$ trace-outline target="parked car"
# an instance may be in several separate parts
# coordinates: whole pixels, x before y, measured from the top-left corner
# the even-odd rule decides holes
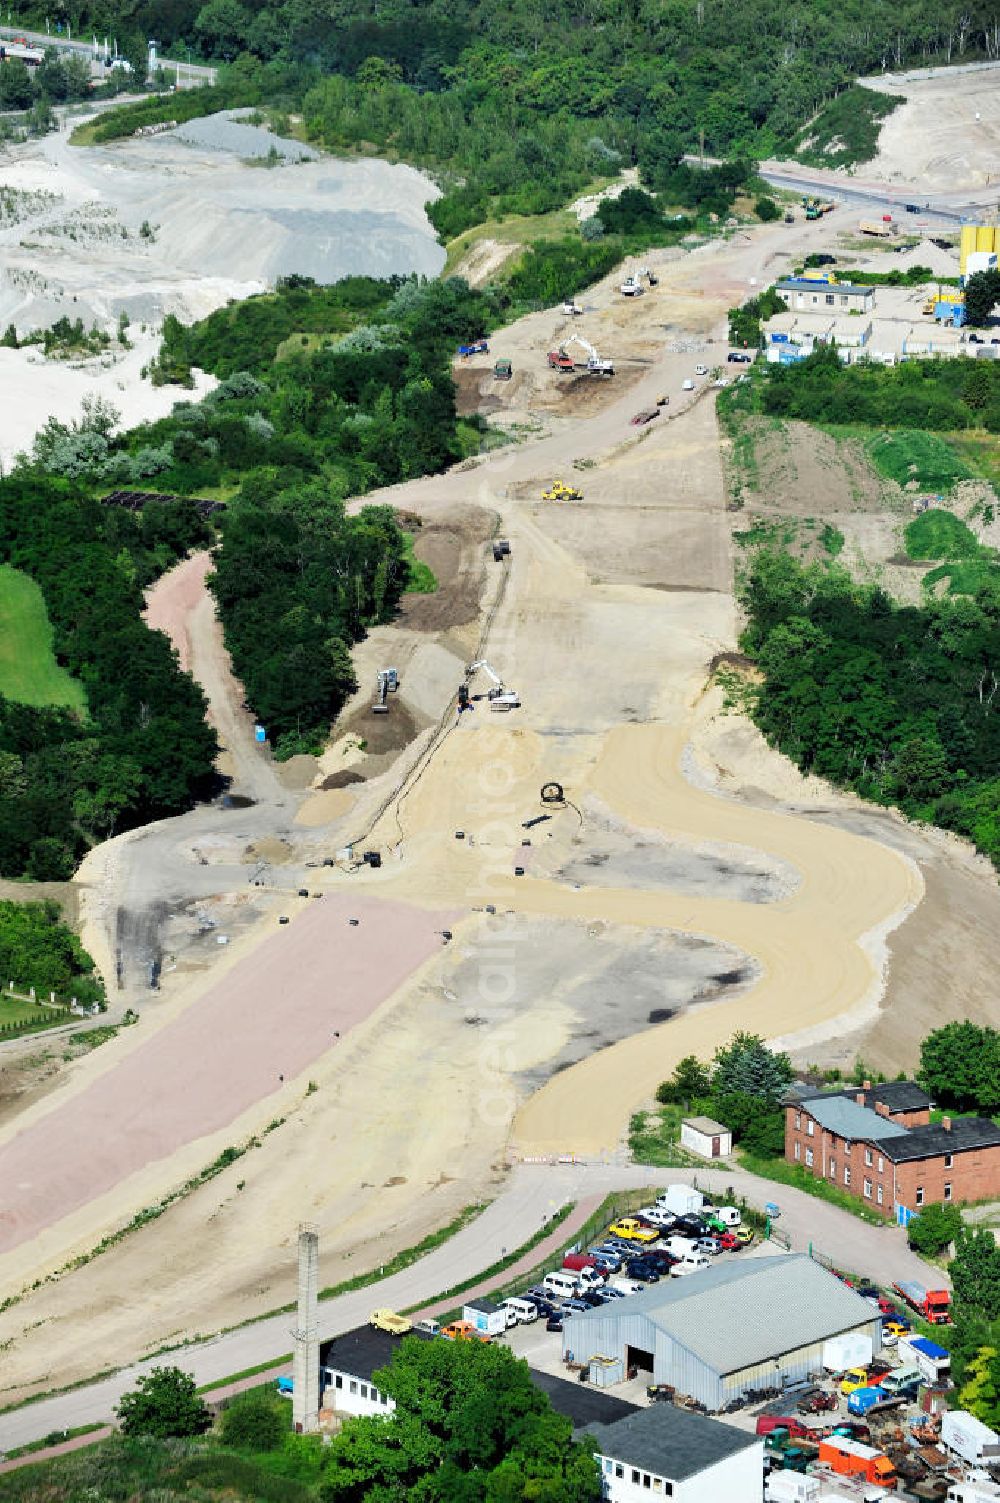
[[[695,375],[702,378],[708,374],[708,368],[703,364],[697,364],[695,368]]]
[[[715,1239],[720,1251],[734,1251],[739,1250],[742,1245],[735,1234],[729,1230],[718,1235]]]
[[[611,1235],[620,1237],[629,1241],[650,1242],[657,1240],[657,1232],[652,1228],[643,1224],[634,1217],[624,1217],[610,1227]]]
[[[660,1277],[660,1272],[654,1265],[646,1261],[637,1260],[630,1263],[627,1267],[627,1276],[649,1283],[657,1282]]]
[[[897,1317],[894,1317],[884,1321],[882,1327],[883,1337],[887,1333],[898,1338],[906,1335],[911,1332],[912,1328],[908,1322]]]
[[[663,1208],[655,1206],[651,1206],[642,1208],[635,1213],[637,1218],[654,1226],[664,1229],[670,1229],[677,1219],[675,1214]]]
[[[553,1313],[546,1321],[546,1330],[550,1332],[561,1332],[563,1329],[563,1322],[561,1316],[557,1313]]]
[[[603,1289],[594,1289],[585,1291],[581,1297],[584,1304],[589,1308],[597,1308],[603,1305],[606,1301]]]
[[[730,352],[727,357],[728,363],[748,364],[752,363],[752,355],[748,352]]]
[[[690,1213],[685,1215],[678,1217],[672,1229],[674,1234],[692,1239],[706,1235],[709,1229],[706,1221],[703,1217]]]
[[[447,1339],[455,1341],[467,1341],[476,1340],[488,1343],[489,1337],[475,1329],[470,1322],[459,1320],[450,1323],[442,1327],[441,1335]]]
[[[712,1257],[716,1256],[721,1252],[720,1239],[716,1237],[708,1236],[695,1239],[694,1247],[699,1251]]]
[[[564,1301],[562,1307],[562,1313],[564,1314],[569,1311],[573,1312],[584,1313],[590,1308],[584,1298],[573,1297]]]
[[[743,1248],[753,1242],[755,1235],[752,1228],[741,1226],[735,1230],[734,1235],[738,1244]]]

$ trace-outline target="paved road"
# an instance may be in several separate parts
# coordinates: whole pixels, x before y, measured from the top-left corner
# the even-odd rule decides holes
[[[96,58],[93,33],[81,35],[75,38],[28,30],[18,26],[0,25],[0,38],[24,38],[29,44],[76,53],[92,63]],[[160,58],[158,63],[170,74],[174,74],[178,87],[193,87],[205,84],[214,84],[216,80],[216,69],[212,66],[181,62]],[[103,35],[96,40],[102,57],[105,40]]]
[[[928,1276],[940,1284],[939,1271],[929,1269],[907,1249],[904,1233],[896,1227],[874,1227],[822,1201],[734,1169],[708,1170],[649,1169],[638,1166],[592,1164],[520,1165],[513,1169],[507,1189],[471,1224],[406,1270],[367,1288],[321,1304],[319,1331],[322,1340],[364,1324],[372,1308],[434,1307],[435,1296],[497,1262],[507,1251],[528,1241],[558,1207],[574,1200],[578,1208],[566,1224],[569,1234],[589,1212],[590,1203],[615,1190],[696,1180],[700,1186],[723,1194],[730,1187],[759,1208],[774,1198],[782,1207],[781,1226],[796,1251],[814,1250],[834,1259],[844,1268],[876,1277],[882,1283]],[[119,1399],[142,1372],[157,1364],[174,1363],[193,1373],[199,1385],[222,1382],[229,1375],[285,1354],[293,1345],[294,1315],[286,1312],[217,1337],[129,1367],[104,1380],[0,1415],[0,1449],[11,1449],[63,1428],[110,1421]]]

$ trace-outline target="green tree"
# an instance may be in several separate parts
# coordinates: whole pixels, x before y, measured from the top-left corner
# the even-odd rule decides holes
[[[20,58],[6,60],[0,67],[0,110],[23,110],[31,108],[34,98],[34,93],[31,76],[27,67]]]
[[[211,1422],[210,1413],[197,1393],[194,1378],[175,1367],[155,1367],[148,1373],[140,1375],[135,1389],[123,1396],[117,1408],[121,1431],[128,1436],[146,1436],[158,1439],[190,1437],[205,1433]]]
[[[784,1113],[769,1100],[758,1095],[738,1090],[713,1094],[713,1112],[721,1123],[732,1131],[735,1144],[763,1157],[777,1157],[784,1153]]]
[[[776,202],[770,197],[765,195],[756,199],[754,206],[754,211],[759,220],[763,222],[771,222],[780,217],[780,210]]]
[[[962,1218],[958,1207],[952,1204],[933,1203],[923,1207],[918,1215],[911,1220],[908,1226],[908,1239],[910,1247],[924,1256],[932,1257],[941,1253],[954,1242],[962,1226]]]
[[[974,327],[983,327],[988,323],[995,308],[1000,301],[1000,270],[987,270],[970,276],[965,285],[965,305],[967,322]]]
[[[963,1227],[955,1238],[956,1252],[949,1265],[949,1273],[952,1280],[953,1298],[958,1311],[965,1316],[977,1316],[991,1322],[1000,1319],[1000,1250],[989,1230]]]
[[[984,1346],[968,1364],[966,1379],[959,1393],[959,1403],[962,1409],[972,1413],[992,1428],[1000,1428],[1000,1356],[995,1346]]]
[[[978,1110],[990,1115],[1000,1107],[1000,1031],[965,1021],[948,1023],[928,1035],[921,1043],[919,1079],[939,1104],[959,1110]]]
[[[656,1099],[662,1104],[678,1103],[688,1109],[692,1100],[709,1094],[711,1079],[709,1067],[704,1064],[694,1055],[688,1055],[681,1059],[669,1080],[663,1082],[656,1088]]]
[[[962,399],[966,405],[975,411],[981,411],[989,405],[993,392],[993,382],[991,372],[987,362],[976,360],[969,363],[969,367],[962,384]]]
[[[741,1031],[736,1033],[727,1045],[719,1047],[715,1053],[715,1066],[712,1079],[713,1093],[719,1098],[735,1092],[758,1098],[769,1104],[775,1104],[793,1076],[791,1062],[786,1054],[772,1052],[760,1036]]]
[[[220,1428],[222,1443],[229,1447],[257,1452],[268,1452],[278,1448],[289,1429],[287,1405],[282,1405],[269,1393],[251,1391],[231,1403],[222,1413]]]

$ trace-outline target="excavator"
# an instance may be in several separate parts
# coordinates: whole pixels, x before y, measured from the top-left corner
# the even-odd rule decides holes
[[[378,714],[388,714],[388,693],[398,690],[398,670],[394,668],[384,668],[377,671],[376,686],[376,697],[372,705],[372,712]]]
[[[490,710],[504,712],[520,707],[520,699],[516,691],[507,688],[500,677],[486,660],[479,660],[468,665],[465,671],[466,682],[460,686],[458,694],[459,710],[469,708],[470,698],[468,683],[481,669],[492,682],[493,686],[486,692]]]
[[[560,348],[560,355],[565,354],[567,347],[572,344],[579,344],[588,354],[587,369],[589,373],[609,377],[614,375],[614,365],[612,360],[600,357],[593,345],[579,335],[573,333]]]

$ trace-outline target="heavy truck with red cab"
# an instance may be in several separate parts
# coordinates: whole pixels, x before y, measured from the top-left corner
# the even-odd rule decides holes
[[[895,1292],[914,1310],[930,1323],[935,1324],[950,1323],[950,1291],[946,1289],[929,1289],[916,1281],[900,1281],[892,1286]]]

